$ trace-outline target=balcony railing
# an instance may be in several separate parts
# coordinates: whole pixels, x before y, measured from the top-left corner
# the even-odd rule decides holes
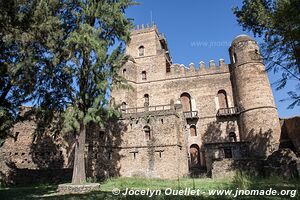
[[[187,111],[189,112],[184,112],[184,115],[186,119],[197,119],[198,117],[198,111]]]
[[[139,113],[145,112],[150,111],[148,112],[155,111],[159,111],[170,110],[172,109],[172,105],[159,105],[155,106],[140,107],[128,108],[124,108],[122,109],[121,107],[121,112],[124,113],[128,114]]]
[[[232,116],[240,114],[241,110],[239,107],[232,107],[228,108],[220,108],[217,113],[218,118],[219,117],[224,116]]]

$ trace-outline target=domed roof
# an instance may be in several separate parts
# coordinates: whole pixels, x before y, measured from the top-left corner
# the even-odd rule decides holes
[[[247,35],[243,34],[242,34],[240,35],[239,35],[236,37],[235,38],[233,41],[231,45],[233,45],[240,42],[245,41],[256,41],[254,39]]]

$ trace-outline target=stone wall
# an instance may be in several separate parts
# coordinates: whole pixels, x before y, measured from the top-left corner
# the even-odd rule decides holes
[[[93,171],[91,172],[93,176],[101,177],[120,176],[137,176],[161,178],[174,178],[186,176],[188,172],[187,150],[185,147],[185,133],[182,129],[183,125],[182,114],[177,110],[163,110],[161,111],[150,111],[146,113],[124,114],[124,118],[118,121],[118,126],[116,122],[111,122],[102,138],[98,139],[94,138],[90,140],[89,158]],[[150,129],[150,140],[144,129],[147,125]]]
[[[300,130],[300,117],[292,117],[294,118],[285,119],[281,119],[281,135],[280,139],[281,145],[283,148],[288,148],[292,149],[298,156],[300,153],[300,136],[299,138]]]
[[[211,171],[209,170],[214,170],[213,163],[222,160],[228,160],[226,159],[233,160],[239,160],[249,158],[249,142],[214,142],[210,143],[206,143],[205,146],[206,152],[205,150],[206,160],[206,164],[209,171],[210,173]]]
[[[243,173],[247,175],[249,175],[253,177],[263,177],[264,175],[264,168],[265,164],[264,160],[255,160],[243,159],[239,160],[229,159],[223,159],[218,161],[214,161],[212,165],[212,178],[217,179],[228,178],[232,178],[238,174],[239,173]]]

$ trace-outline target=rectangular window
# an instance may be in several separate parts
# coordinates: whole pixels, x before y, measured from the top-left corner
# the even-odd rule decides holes
[[[166,59],[166,73],[169,73],[171,71],[170,64]]]
[[[232,158],[232,149],[230,148],[224,148],[224,157],[227,158]]]
[[[147,80],[147,76],[146,71],[142,71],[142,80]]]

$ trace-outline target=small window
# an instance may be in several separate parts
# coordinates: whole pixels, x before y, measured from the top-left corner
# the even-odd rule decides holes
[[[190,136],[197,136],[196,127],[195,125],[191,125],[190,128]]]
[[[144,97],[144,103],[149,105],[149,94],[145,94]]]
[[[166,71],[168,74],[171,70],[170,65],[168,61],[166,61]]]
[[[146,71],[142,71],[142,80],[147,80],[147,75]]]
[[[121,106],[121,110],[122,112],[126,112],[127,105],[126,102],[122,102]]]
[[[230,142],[236,142],[237,140],[236,134],[234,132],[230,132],[229,134],[229,138]]]
[[[218,96],[219,108],[228,108],[228,105],[227,94],[225,90],[219,90],[217,96]]]
[[[112,151],[108,152],[108,159],[111,160],[112,160]]]
[[[123,76],[127,75],[126,74],[126,69],[123,69]]]
[[[235,52],[233,58],[233,63],[236,63],[237,61],[237,56]]]
[[[16,142],[19,135],[19,132],[16,132],[14,138],[15,143]]]
[[[224,157],[227,158],[232,158],[232,152],[231,148],[224,148]]]
[[[138,152],[139,151],[131,151],[133,152],[129,152],[133,154],[133,159],[136,159]]]
[[[99,137],[102,141],[104,139],[105,133],[105,132],[101,130],[99,133]]]
[[[144,56],[144,46],[140,46],[138,50],[138,55],[140,56]]]
[[[151,131],[149,126],[146,126],[143,128],[146,140],[151,140]]]

